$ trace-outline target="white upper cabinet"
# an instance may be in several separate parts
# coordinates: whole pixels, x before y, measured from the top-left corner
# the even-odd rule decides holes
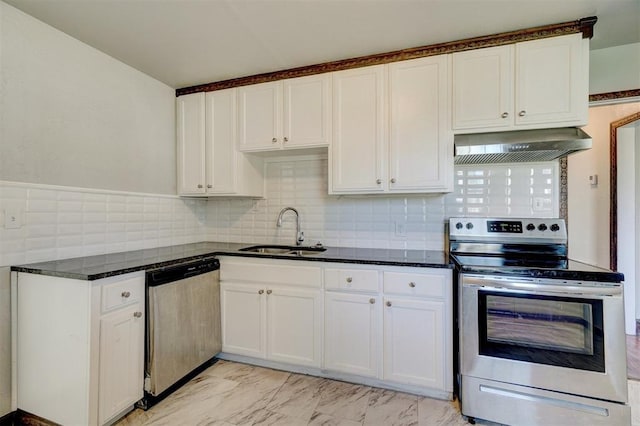
[[[517,126],[542,125],[551,127],[557,125],[586,125],[588,120],[588,39],[582,39],[582,33],[545,39],[516,44],[516,110],[515,122]]]
[[[333,74],[333,139],[330,151],[330,193],[384,192],[383,184],[386,171],[384,164],[384,152],[386,148],[386,122],[385,67],[381,65],[337,72]]]
[[[249,152],[270,151],[274,150],[325,146],[329,145],[330,131],[330,74],[322,74],[273,82],[239,87],[239,114],[240,150]]]
[[[481,131],[508,130],[585,125],[588,119],[588,39],[583,39],[581,34],[568,35],[518,43],[512,45],[453,53],[453,127],[458,134]]]
[[[453,133],[451,129],[449,87],[450,89],[449,68],[450,55],[437,56],[399,62],[389,65],[389,163],[388,186],[389,192],[444,192],[453,190]]]
[[[259,197],[263,196],[263,159],[239,153],[236,146],[237,136],[237,88],[182,96],[177,99],[178,115],[178,190],[180,195],[199,196],[236,196]]]
[[[514,76],[513,45],[504,46],[467,51],[453,54],[453,113],[455,129],[475,129],[479,128],[506,129],[513,124],[513,80]]]
[[[183,195],[196,195],[205,193],[205,107],[205,93],[197,93],[183,96],[177,98],[177,152],[178,194]]]
[[[449,107],[450,101],[449,56],[442,55],[334,73],[334,135],[330,153],[330,194],[443,192],[451,191],[453,184],[453,134],[451,130]]]

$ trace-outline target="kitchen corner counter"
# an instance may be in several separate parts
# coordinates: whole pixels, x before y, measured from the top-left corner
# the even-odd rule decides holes
[[[327,247],[326,251],[310,256],[300,256],[284,254],[269,254],[246,252],[239,249],[252,245],[252,243],[199,242],[195,243],[115,253],[35,263],[10,267],[12,271],[23,272],[83,280],[94,280],[139,271],[156,269],[179,263],[217,256],[235,256],[261,258],[270,258],[314,262],[326,262],[440,268],[452,269],[453,265],[449,259],[448,253],[443,251],[333,247]]]

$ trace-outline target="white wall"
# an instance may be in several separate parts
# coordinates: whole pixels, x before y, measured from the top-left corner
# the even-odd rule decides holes
[[[637,178],[640,173],[640,163],[635,160],[640,157],[640,150],[636,144],[635,126],[630,125],[617,129],[617,216],[618,224],[617,269],[625,275],[624,293],[625,297],[625,329],[627,334],[635,334],[636,328],[636,287],[637,283],[638,255],[637,249],[640,244],[640,234],[637,228],[637,216],[639,211],[637,207],[640,203],[636,196],[640,191]]]
[[[189,242],[202,236],[205,202],[184,202],[176,197],[164,197],[153,194],[175,194],[175,99],[173,89],[70,37],[0,1],[0,417],[11,411],[10,328],[10,291],[8,265],[37,259],[44,260],[106,251],[120,247],[139,247],[170,241]],[[18,230],[6,230],[2,225],[6,207],[19,209],[27,224]],[[123,193],[85,192],[74,187],[144,192],[152,195]],[[167,235],[166,205],[171,207],[170,236]],[[50,188],[41,184],[71,187],[63,190]],[[185,224],[181,229],[172,227],[177,222]],[[113,222],[110,228],[105,225],[107,218]],[[39,184],[34,186],[24,186],[25,182]]]
[[[571,258],[605,268],[609,268],[609,242],[610,238],[609,225],[610,195],[610,154],[609,150],[610,140],[609,131],[610,123],[640,111],[640,102],[628,103],[593,107],[589,108],[589,124],[583,128],[593,139],[593,147],[589,150],[574,154],[568,157],[568,174],[569,254]],[[589,175],[598,175],[598,186],[592,186],[589,180]]]
[[[589,94],[606,93],[627,90],[640,89],[640,43],[634,43],[625,45],[590,51],[590,75]]]
[[[175,93],[173,89],[86,45],[0,1],[0,150],[0,180],[164,194],[176,194],[175,154]]]

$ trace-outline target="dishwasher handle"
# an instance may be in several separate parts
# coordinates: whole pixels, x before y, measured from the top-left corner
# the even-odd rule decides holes
[[[187,278],[203,274],[214,271],[219,270],[220,266],[219,260],[214,258],[210,258],[206,259],[202,259],[194,262],[184,263],[178,265],[174,265],[158,269],[152,270],[146,272],[146,281],[148,286],[152,287],[165,284]]]

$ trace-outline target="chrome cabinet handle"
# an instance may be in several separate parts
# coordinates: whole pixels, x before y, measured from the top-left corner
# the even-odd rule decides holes
[[[272,143],[277,143],[278,139],[277,141],[277,138],[273,137],[275,138],[272,138]]]
[[[212,188],[212,186],[213,185],[209,184],[208,183],[207,188]]]
[[[286,143],[287,141],[288,143],[288,137],[284,137],[283,141]]]
[[[370,298],[369,301],[370,304],[375,304],[375,300],[374,298]]]
[[[200,189],[204,187],[203,186],[202,184],[198,184],[197,187],[198,188]]]
[[[521,117],[524,117],[526,115],[526,111],[524,110],[521,111],[517,114]]]
[[[391,178],[390,181],[393,185],[394,184],[396,183],[396,179],[395,178]]]
[[[382,182],[382,180],[381,179],[377,179],[376,182],[377,184],[381,184]]]
[[[501,116],[503,118],[508,118],[509,114],[508,112],[503,112]]]
[[[142,312],[138,311],[136,313],[135,311],[133,315],[135,318],[139,318],[142,317]]]
[[[386,306],[391,307],[392,305],[391,301],[387,301],[386,304]]]
[[[410,282],[409,285],[409,287],[413,288],[417,287],[416,286],[415,282]]]
[[[267,290],[266,293],[268,294],[272,294],[272,290]]]
[[[123,291],[121,294],[122,297],[125,298],[129,298],[131,294],[129,291]]]
[[[347,277],[346,280],[347,283],[351,283],[353,281],[352,277]]]
[[[264,293],[264,291],[265,290],[261,289],[258,291],[258,295],[259,293],[260,295]]]

